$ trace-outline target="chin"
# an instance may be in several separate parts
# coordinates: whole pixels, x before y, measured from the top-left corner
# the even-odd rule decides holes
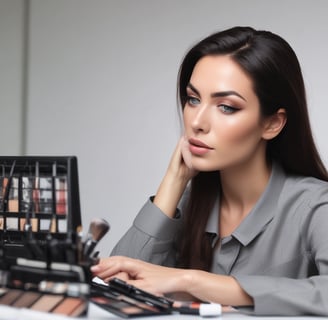
[[[218,171],[222,169],[222,164],[218,164],[218,161],[209,161],[209,159],[193,157],[191,164],[192,164],[192,168],[200,172],[209,172]]]
[[[220,170],[221,169],[217,167],[219,166],[207,166],[201,165],[203,166],[199,165],[193,165],[193,169],[197,170],[195,171],[204,172],[211,172]]]

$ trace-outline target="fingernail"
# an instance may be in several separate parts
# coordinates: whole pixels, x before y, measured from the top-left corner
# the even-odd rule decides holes
[[[93,272],[98,272],[99,270],[99,266],[98,265],[95,265],[91,266],[90,270]]]

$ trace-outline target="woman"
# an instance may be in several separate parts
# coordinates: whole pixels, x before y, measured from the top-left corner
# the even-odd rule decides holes
[[[260,315],[300,315],[305,314],[328,315],[328,175],[314,144],[309,121],[303,80],[297,57],[287,42],[275,34],[246,27],[237,27],[211,35],[195,45],[186,55],[179,70],[178,90],[184,121],[184,136],[178,144],[155,197],[149,199],[136,218],[133,225],[115,247],[111,257],[102,259],[91,271],[104,280],[117,276],[140,288],[159,294],[184,293],[196,299],[237,306],[243,311]]]

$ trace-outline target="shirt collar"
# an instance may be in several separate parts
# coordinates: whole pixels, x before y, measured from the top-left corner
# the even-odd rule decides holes
[[[282,188],[286,178],[286,176],[280,165],[274,162],[273,165],[271,175],[267,186],[264,192],[250,213],[245,218],[231,235],[245,246],[249,244],[253,239],[265,229],[268,223],[272,220]],[[211,233],[218,235],[219,231],[219,219],[218,219],[220,196],[218,198],[208,220],[205,231]]]

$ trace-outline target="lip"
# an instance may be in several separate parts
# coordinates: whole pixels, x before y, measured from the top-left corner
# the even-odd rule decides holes
[[[188,140],[189,144],[189,149],[192,154],[197,155],[203,155],[207,153],[212,150],[214,149],[212,148],[203,142],[199,140],[191,138]]]

